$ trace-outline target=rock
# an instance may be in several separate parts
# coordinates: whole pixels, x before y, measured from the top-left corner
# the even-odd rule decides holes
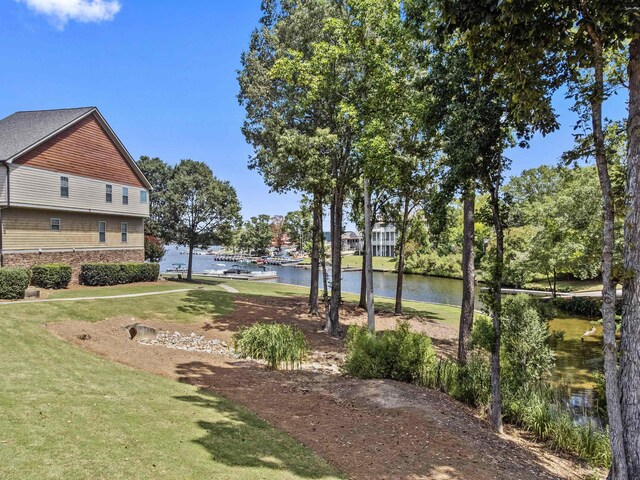
[[[40,296],[40,290],[33,287],[28,287],[25,292],[24,294],[24,298],[39,298]]]
[[[91,339],[91,335],[86,333],[82,333],[84,334],[77,335],[77,337],[79,340],[83,340],[83,341]]]

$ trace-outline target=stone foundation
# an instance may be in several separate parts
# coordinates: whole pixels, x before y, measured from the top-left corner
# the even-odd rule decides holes
[[[69,252],[48,252],[44,251],[39,253],[9,253],[1,255],[4,267],[15,267],[30,268],[36,265],[52,263],[62,263],[69,264],[72,268],[72,283],[79,283],[80,265],[88,263],[110,263],[133,262],[144,262],[144,249],[123,249],[121,250],[92,250]]]

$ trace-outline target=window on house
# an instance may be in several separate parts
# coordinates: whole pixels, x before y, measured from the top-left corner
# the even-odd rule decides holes
[[[61,226],[60,219],[58,218],[51,218],[50,221],[50,230],[53,231],[59,231],[61,230]]]
[[[147,202],[147,191],[145,190],[140,190],[140,203],[142,204],[146,204]]]
[[[60,176],[60,196],[66,198],[70,197],[69,196],[69,181],[68,177],[64,176]]]
[[[128,240],[128,225],[126,222],[122,222],[121,225],[121,241],[123,242],[127,242]]]
[[[99,242],[101,243],[105,243],[106,241],[106,221],[99,221],[98,224]]]
[[[108,184],[106,186],[106,199],[105,199],[107,203],[112,203],[113,189],[112,185]]]
[[[123,187],[122,190],[122,204],[124,205],[128,205],[129,201],[129,194],[128,189],[127,187]]]

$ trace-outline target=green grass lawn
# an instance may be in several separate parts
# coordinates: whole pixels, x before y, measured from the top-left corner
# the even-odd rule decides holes
[[[557,289],[560,291],[582,292],[591,291],[600,291],[602,288],[602,282],[599,280],[559,280],[557,283]],[[524,288],[532,288],[549,290],[549,286],[548,282],[544,280],[537,280],[528,283]]]
[[[396,259],[388,257],[372,257],[373,268],[376,270],[393,271],[396,267]],[[358,255],[344,255],[342,258],[342,268],[361,268],[362,264],[362,256]],[[308,257],[301,263],[304,265],[308,265],[312,262]]]
[[[280,296],[304,296],[308,295],[308,287],[263,282],[237,281],[230,280],[223,282],[236,289],[242,294],[253,295]],[[459,322],[460,308],[455,306],[403,300],[403,309],[406,314],[418,315],[457,326]],[[393,311],[395,303],[394,300],[386,298],[376,298],[375,303],[377,309],[387,311]],[[343,292],[343,299],[349,302],[353,302],[357,303],[359,299],[359,295]],[[200,281],[206,282],[211,281],[213,285],[218,282],[205,279],[207,277],[195,277]]]
[[[146,293],[181,289],[188,288],[196,288],[196,286],[175,282],[164,282],[166,283],[148,284],[144,284],[138,285],[134,284],[109,286],[96,288],[97,287],[80,286],[70,289],[51,291],[48,298],[68,298],[91,297],[98,297],[118,295]]]
[[[214,287],[182,293],[124,299],[109,299],[72,302],[0,305],[0,423],[0,462],[3,479],[249,479],[338,478],[339,474],[311,452],[285,434],[267,425],[250,412],[230,402],[187,385],[110,362],[56,338],[42,327],[42,323],[73,319],[95,321],[120,315],[188,322],[223,314],[233,308],[231,295]],[[140,293],[141,286],[90,289],[91,296],[124,291]],[[159,289],[179,288],[180,284],[171,283]],[[68,291],[56,294],[62,296],[72,293]]]

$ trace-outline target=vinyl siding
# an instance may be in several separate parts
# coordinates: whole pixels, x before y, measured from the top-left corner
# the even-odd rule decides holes
[[[14,163],[44,169],[100,179],[109,182],[144,187],[143,183],[129,163],[102,127],[93,114],[76,123],[14,161]]]
[[[83,249],[120,248],[144,248],[143,218],[83,213],[64,212],[52,210],[41,210],[11,207],[3,211],[3,251],[48,250]],[[98,221],[107,221],[106,243],[99,242]],[[126,222],[128,226],[128,242],[121,242],[121,222]],[[50,230],[51,218],[60,218],[60,231],[55,232]]]
[[[20,165],[11,164],[10,180],[11,184],[10,199],[11,205],[23,207],[63,209],[77,211],[84,211],[137,216],[149,216],[148,192],[147,203],[140,203],[140,191],[146,189],[128,184],[120,184],[71,174],[52,171]],[[61,197],[60,190],[60,176],[66,176],[69,180],[69,197]],[[122,198],[122,188],[126,186],[129,190],[129,205],[123,205]],[[106,184],[112,185],[112,203],[106,202]]]
[[[0,206],[7,205],[7,175],[5,166],[0,164]]]

